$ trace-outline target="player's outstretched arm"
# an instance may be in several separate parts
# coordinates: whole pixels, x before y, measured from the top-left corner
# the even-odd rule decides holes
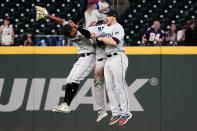
[[[103,37],[99,37],[97,38],[99,42],[100,41],[101,41],[108,45],[117,46],[119,42],[119,40],[115,38],[109,37],[110,38]]]
[[[46,10],[47,9],[39,6],[35,6],[36,10],[36,20],[38,21],[40,19],[44,19],[48,18],[54,21],[59,24],[63,24],[64,23],[64,19],[63,19],[50,15],[49,12]]]
[[[64,19],[53,16],[49,14],[48,13],[48,18],[54,21],[59,24],[63,24],[64,20]]]

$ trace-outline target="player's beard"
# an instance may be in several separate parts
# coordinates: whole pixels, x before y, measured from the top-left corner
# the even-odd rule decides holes
[[[109,27],[111,24],[111,22],[107,21],[106,22],[106,23]]]
[[[115,20],[114,18],[108,18],[110,19],[106,19],[106,22],[108,26],[111,26]]]

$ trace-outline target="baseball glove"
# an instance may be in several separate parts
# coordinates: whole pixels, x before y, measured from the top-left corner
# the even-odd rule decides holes
[[[39,19],[43,19],[47,18],[48,14],[48,11],[44,8],[39,6],[35,6],[36,10],[36,18],[37,22]]]

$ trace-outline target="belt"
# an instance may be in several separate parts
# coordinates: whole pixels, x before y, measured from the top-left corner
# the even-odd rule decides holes
[[[96,60],[98,61],[102,61],[107,58],[100,58]]]
[[[108,54],[107,53],[107,57],[111,57],[119,54],[120,53],[124,53],[124,51],[118,51],[120,52],[115,52]]]
[[[82,57],[89,56],[91,54],[95,54],[93,53],[83,53],[79,55]]]
[[[117,51],[116,53],[108,54],[107,57],[111,57],[117,55],[118,55]]]

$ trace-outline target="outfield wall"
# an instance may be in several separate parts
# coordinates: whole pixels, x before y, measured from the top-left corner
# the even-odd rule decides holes
[[[121,126],[108,126],[110,116],[100,123],[96,123],[97,112],[93,111],[97,109],[94,99],[93,73],[81,83],[81,87],[77,95],[71,105],[72,112],[69,114],[55,114],[51,111],[55,105],[59,104],[63,100],[64,92],[62,86],[74,63],[78,57],[76,48],[72,47],[1,47],[0,50],[0,131],[88,131],[137,131],[197,131],[197,121],[197,82],[197,47],[126,47],[125,51],[129,59],[129,66],[126,77],[128,85],[128,90],[130,102],[130,109],[134,117],[129,121],[127,125]],[[110,114],[108,98],[106,98],[106,108]]]

